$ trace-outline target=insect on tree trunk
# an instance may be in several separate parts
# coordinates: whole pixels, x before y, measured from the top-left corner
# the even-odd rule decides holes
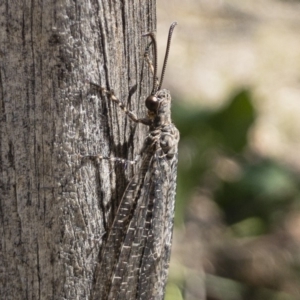
[[[142,145],[145,129],[125,119],[121,111],[115,109],[115,105],[90,85],[90,81],[115,91],[128,107],[141,115],[145,114],[144,100],[150,93],[152,82],[148,69],[143,59],[143,53],[149,41],[141,36],[144,32],[155,31],[155,1],[56,1],[48,0],[40,2],[26,0],[0,2],[0,160],[0,299],[91,299],[96,266],[99,261],[103,238],[112,222],[123,193],[132,174],[132,167],[106,161],[88,161],[79,159],[80,155],[99,154],[134,159]]]

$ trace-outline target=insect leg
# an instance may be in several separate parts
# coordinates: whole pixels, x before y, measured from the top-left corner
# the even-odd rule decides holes
[[[111,100],[117,103],[118,105],[125,113],[131,120],[137,123],[141,123],[148,126],[150,125],[151,121],[149,118],[138,118],[134,112],[127,109],[127,108],[122,100],[118,99],[115,95],[113,90],[108,90],[103,87],[102,87],[95,83],[91,82],[90,83],[90,84],[97,88],[103,93]]]
[[[140,159],[140,155],[137,155],[134,160],[130,160],[116,157],[108,157],[100,155],[86,155],[78,154],[76,155],[80,158],[92,159],[97,160],[107,160],[111,162],[115,162],[120,163],[126,165],[134,165],[138,163]]]

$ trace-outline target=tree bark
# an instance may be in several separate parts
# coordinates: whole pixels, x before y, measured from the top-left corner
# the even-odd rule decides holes
[[[140,115],[145,114],[144,100],[149,93],[151,86],[149,71],[145,66],[142,54],[149,40],[142,38],[142,33],[155,30],[156,18],[155,1],[136,1],[98,0],[62,1],[9,0],[0,2],[0,135],[0,172],[0,291],[1,299],[90,299],[94,273],[101,249],[103,236],[108,230],[132,172],[131,168],[102,161],[80,160],[78,154],[96,154],[133,159],[137,154],[142,144],[143,128],[131,123],[118,108],[88,84],[92,81],[108,89],[114,89],[116,95]]]

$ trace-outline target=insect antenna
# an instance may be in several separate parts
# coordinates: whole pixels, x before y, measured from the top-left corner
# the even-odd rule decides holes
[[[152,32],[148,32],[150,33],[143,34],[143,36],[150,36],[150,38],[151,38],[154,50],[154,64],[153,81],[153,86],[152,90],[151,95],[155,95],[155,94],[157,90],[157,44],[155,34]]]
[[[169,53],[172,35],[174,28],[177,24],[177,22],[173,22],[170,27],[169,32],[167,43],[166,51],[163,65],[161,78],[159,82],[158,83],[157,74],[157,44],[155,34],[152,32],[147,33],[142,35],[145,36],[150,36],[153,45],[154,51],[154,62],[153,81],[153,86],[151,94],[146,99],[145,103],[148,110],[153,112],[157,112],[159,102],[156,96],[156,92],[160,90],[162,85],[165,72]]]
[[[177,24],[177,22],[173,22],[170,27],[169,32],[167,43],[166,51],[163,66],[161,76],[160,82],[158,87],[157,90],[160,90],[162,85],[165,73],[167,62],[169,54],[171,41],[172,36],[173,32],[174,29]]]

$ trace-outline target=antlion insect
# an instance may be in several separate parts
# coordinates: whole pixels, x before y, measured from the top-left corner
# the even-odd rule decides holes
[[[154,50],[153,87],[151,95],[147,97],[145,104],[148,110],[148,117],[139,119],[133,112],[127,110],[124,104],[113,93],[102,88],[103,92],[112,100],[116,102],[132,121],[149,126],[149,133],[146,138],[139,159],[140,166],[128,185],[121,201],[101,255],[100,265],[95,274],[93,299],[163,299],[168,273],[172,239],[178,154],[179,132],[171,120],[171,96],[169,91],[161,88],[167,63],[173,30],[177,23],[173,22],[170,28],[160,82],[157,78],[157,47],[155,35],[151,32],[143,35],[150,36]],[[151,65],[147,51],[146,60]]]

